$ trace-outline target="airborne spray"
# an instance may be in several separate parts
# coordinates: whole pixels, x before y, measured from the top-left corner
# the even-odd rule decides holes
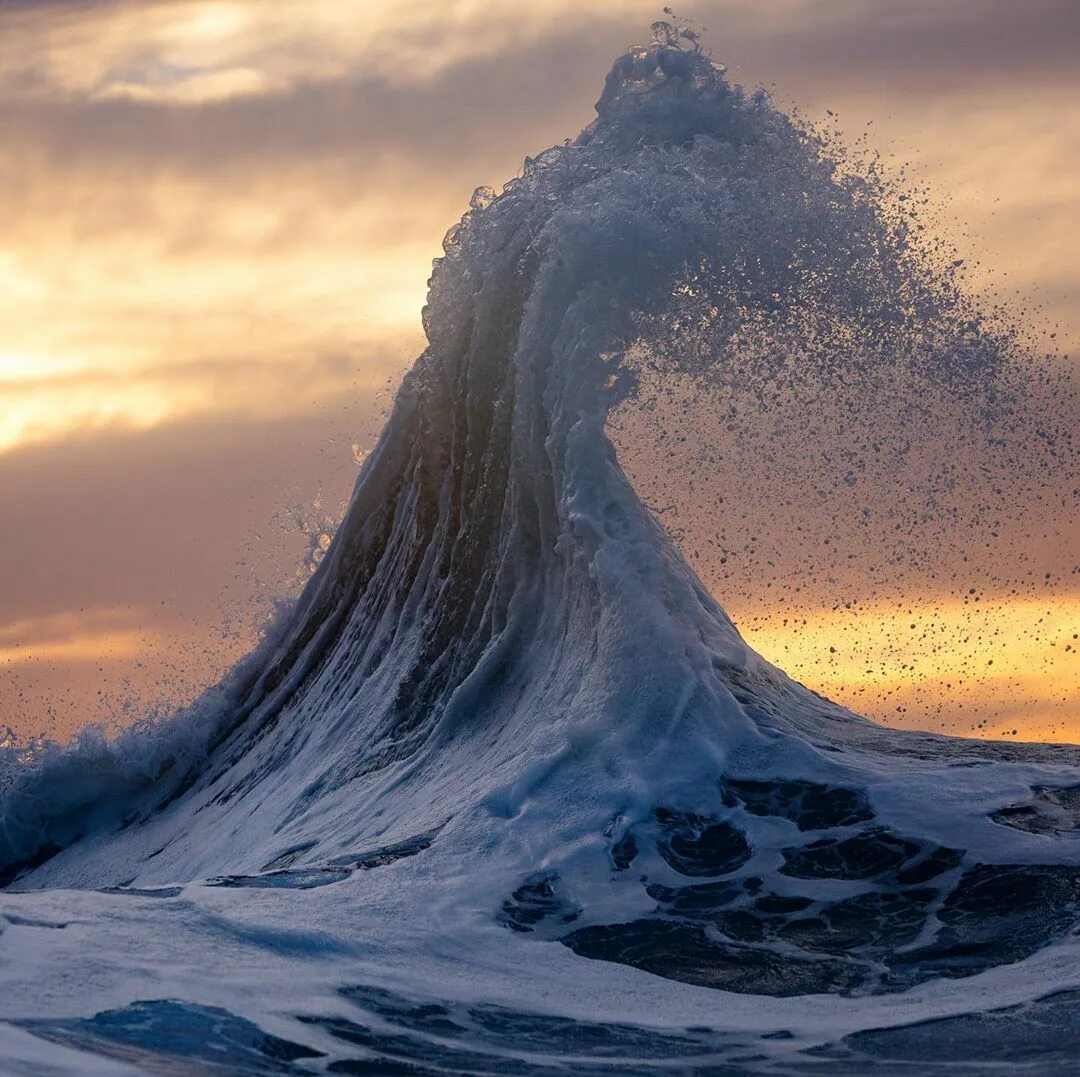
[[[873,1031],[883,1022],[960,1014],[955,982],[978,977],[981,1008],[1028,1002],[1074,983],[1080,880],[1074,836],[1080,758],[1074,748],[986,743],[884,729],[814,694],[753,653],[633,488],[608,437],[609,418],[634,404],[647,430],[670,386],[716,409],[732,440],[712,464],[747,510],[770,495],[769,471],[819,428],[840,439],[809,460],[851,484],[853,510],[910,512],[933,497],[979,519],[1009,497],[968,480],[1005,481],[1011,454],[1027,451],[1029,394],[1016,335],[980,314],[911,235],[909,218],[766,98],[732,86],[694,40],[665,22],[612,68],[592,125],[574,141],[535,157],[501,193],[480,189],[435,267],[423,320],[430,344],[405,380],[338,533],[286,624],[201,705],[160,728],[8,765],[0,816],[0,866],[17,889],[101,887],[130,895],[64,895],[92,922],[135,894],[178,897],[186,969],[238,943],[258,947],[259,966],[303,993],[303,1015],[270,989],[244,984],[243,1011],[270,1014],[308,1054],[312,1025],[352,1065],[393,1056],[466,1072],[561,1065],[580,1072],[591,1056],[647,1071],[655,1062],[780,1065],[813,1048],[832,1072],[866,1072],[868,1057],[918,1058],[908,1040]],[[132,1007],[82,1030],[98,1037],[165,1026],[175,1012]],[[772,457],[758,415],[808,420]],[[978,1058],[979,1045],[947,1026],[928,1057]],[[946,455],[923,454],[911,429],[914,415],[948,433]],[[861,484],[888,484],[914,466],[918,488],[867,504]],[[1029,1043],[1054,1021],[1061,997],[1029,1008]],[[1038,457],[1054,483],[1067,449],[1048,431]],[[222,1005],[212,974],[184,990]]]
[[[932,221],[927,195],[864,150],[850,151],[830,131],[784,121],[772,144],[744,150],[736,171],[723,178],[713,162],[714,202],[702,217],[704,260],[687,266],[666,305],[649,313],[625,360],[636,378],[633,394],[610,415],[610,432],[636,488],[711,591],[780,666],[815,687],[837,688],[844,703],[892,724],[966,734],[1024,735],[1029,739],[1064,739],[1076,667],[1070,599],[1077,570],[1071,534],[1077,512],[1077,449],[1072,436],[1080,403],[1067,355],[1047,354],[1009,307],[972,299],[964,287],[968,266]],[[677,27],[660,23],[657,40],[681,40]],[[700,172],[708,158],[699,151],[691,167]]]

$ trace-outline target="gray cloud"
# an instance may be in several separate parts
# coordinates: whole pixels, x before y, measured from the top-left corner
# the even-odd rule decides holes
[[[139,162],[140,169],[180,169],[202,174],[246,170],[254,177],[280,167],[338,161],[348,165],[356,183],[364,184],[364,166],[390,156],[454,173],[469,169],[472,174],[573,134],[592,117],[591,106],[609,61],[643,29],[632,18],[610,13],[584,14],[552,36],[527,41],[504,53],[458,63],[429,81],[404,84],[357,74],[336,81],[308,81],[287,92],[209,102],[199,105],[123,100],[58,102],[9,100],[0,107],[0,140],[10,146],[26,146],[46,154],[56,167],[106,166],[111,162]],[[779,23],[761,5],[715,0],[695,5],[692,12],[714,29],[709,37],[715,53],[751,82],[774,81],[783,88],[821,98],[854,90],[932,94],[992,81],[1074,77],[1075,62],[1080,50],[1080,23],[1071,0],[958,0],[946,5],[917,0],[905,4],[825,0],[799,5],[791,18]]]
[[[57,167],[138,160],[142,166],[216,171],[248,168],[260,175],[288,160],[346,159],[358,167],[391,156],[406,156],[442,166],[505,155],[504,139],[512,144],[515,157],[537,148],[536,137],[546,142],[572,133],[591,117],[590,103],[602,79],[603,65],[597,66],[594,43],[571,36],[532,42],[509,55],[481,58],[449,69],[431,82],[403,85],[365,77],[302,84],[287,93],[235,98],[195,105],[126,100],[6,101],[0,108],[0,141],[44,151]],[[545,134],[521,139],[538,128]]]
[[[213,391],[235,391],[247,384],[270,381],[279,383],[282,388],[301,386],[317,380],[344,385],[352,383],[361,369],[366,373],[365,381],[371,382],[373,370],[396,370],[396,364],[385,359],[385,351],[354,354],[336,351],[284,360],[248,357],[208,358],[164,362],[138,369],[81,369],[51,377],[29,378],[0,382],[4,396],[12,398],[45,390],[87,388],[108,392],[110,387],[123,386],[142,381],[184,384],[198,383]]]
[[[128,607],[153,611],[153,623],[172,623],[200,616],[212,624],[227,597],[240,598],[252,587],[251,567],[255,562],[269,579],[287,572],[303,544],[273,524],[273,515],[294,505],[309,504],[321,489],[328,506],[346,498],[356,471],[351,443],[370,444],[377,428],[379,403],[365,390],[298,417],[263,422],[227,416],[173,424],[143,432],[107,431],[24,448],[6,455],[0,474],[0,516],[5,522],[0,578],[4,624],[93,609]]]
[[[219,417],[173,424],[142,432],[111,430],[29,447],[5,455],[0,473],[0,518],[5,521],[0,569],[0,651],[17,646],[24,652],[46,646],[44,656],[10,666],[0,661],[0,730],[8,723],[27,735],[43,730],[63,738],[89,721],[129,721],[145,717],[150,706],[175,704],[221,674],[250,645],[269,598],[284,594],[306,550],[306,536],[286,519],[297,509],[313,517],[312,501],[321,494],[323,511],[332,514],[349,495],[357,469],[351,444],[372,445],[384,402],[367,391],[351,393],[307,414],[271,421]],[[87,632],[92,640],[87,655],[50,654],[48,646],[69,641],[74,633]],[[138,655],[113,653],[102,633],[135,633]]]
[[[110,11],[122,7],[124,0],[0,0],[0,20],[31,14],[41,17],[46,17],[67,14],[84,15]]]
[[[740,18],[729,3],[702,4],[717,13],[718,51],[725,55],[725,12],[732,21],[730,60],[740,66],[753,66],[759,77],[782,82],[796,74],[800,82],[809,77],[825,93],[833,86],[848,92],[852,87],[892,92],[899,87],[916,95],[969,88],[973,84],[1052,78],[1076,82],[1076,58],[1080,50],[1080,23],[1073,0],[949,0],[906,0],[905,4],[886,0],[815,0],[804,7],[801,17],[762,31],[750,18]]]

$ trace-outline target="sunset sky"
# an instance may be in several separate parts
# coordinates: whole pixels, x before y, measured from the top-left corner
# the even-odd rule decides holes
[[[147,0],[0,0],[0,520],[0,732],[65,734],[88,720],[126,721],[209,682],[250,644],[255,620],[306,571],[305,550],[328,528],[377,432],[397,379],[422,345],[419,320],[432,258],[478,184],[498,185],[518,171],[525,156],[576,134],[587,122],[611,59],[646,32],[662,5],[626,0],[585,5],[567,0]],[[1080,346],[1080,17],[1075,0],[700,0],[677,9],[710,29],[706,43],[736,79],[815,119],[836,112],[840,127],[928,181],[962,254],[981,264],[972,285],[1011,297],[1037,338],[1067,356]],[[1066,568],[1052,594],[982,611],[977,631],[1010,656],[962,702],[971,720],[951,731],[1080,740],[1076,645],[1080,596]],[[881,706],[881,610],[850,624],[834,611],[792,635],[761,587],[758,601],[731,610],[766,656],[862,712],[889,719],[895,700]],[[970,621],[940,594],[916,597],[949,643],[921,684],[939,693],[971,659]],[[821,663],[826,639],[844,637],[846,660]],[[976,715],[991,704],[996,718],[984,729]],[[927,724],[915,705],[898,721]]]

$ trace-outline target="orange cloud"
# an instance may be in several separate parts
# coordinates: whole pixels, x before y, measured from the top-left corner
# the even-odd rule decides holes
[[[154,634],[132,624],[132,611],[106,609],[83,614],[68,613],[0,626],[0,667],[14,667],[34,662],[57,661],[68,663],[100,662],[104,658],[111,660],[131,659],[161,642]]]

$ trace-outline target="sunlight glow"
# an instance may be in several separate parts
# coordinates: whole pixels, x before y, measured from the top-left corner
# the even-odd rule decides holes
[[[748,643],[794,678],[840,703],[893,724],[938,729],[965,735],[1011,735],[1016,727],[1018,739],[1076,740],[1070,717],[1080,706],[1077,635],[1080,631],[1080,594],[1034,598],[1005,598],[976,605],[928,600],[898,608],[885,608],[807,612],[801,616],[763,612],[752,627],[741,629]]]

